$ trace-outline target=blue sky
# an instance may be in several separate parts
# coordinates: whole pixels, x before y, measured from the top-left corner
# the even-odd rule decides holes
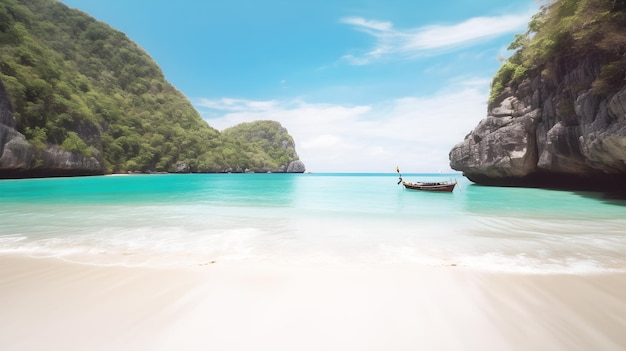
[[[178,0],[61,0],[70,7],[77,8],[123,32],[148,52],[162,68],[167,80],[185,94],[208,123],[219,130],[247,121],[266,119],[279,121],[295,139],[297,152],[310,172],[394,172],[396,165],[405,172],[450,172],[448,153],[485,116],[491,79],[500,66],[502,58],[511,55],[505,50],[516,34],[525,32],[529,20],[541,4],[534,0],[451,0],[429,1],[403,0],[227,0]]]

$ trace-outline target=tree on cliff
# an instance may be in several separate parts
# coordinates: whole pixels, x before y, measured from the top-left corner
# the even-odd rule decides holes
[[[585,55],[594,55],[605,62],[593,85],[594,93],[605,94],[623,85],[626,74],[626,0],[556,0],[542,8],[531,20],[526,33],[517,36],[514,42],[509,46],[509,50],[517,50],[504,64],[493,79],[490,101],[493,101],[507,84],[518,82],[539,71],[543,76],[552,77],[559,74],[559,67],[567,68],[568,60]]]

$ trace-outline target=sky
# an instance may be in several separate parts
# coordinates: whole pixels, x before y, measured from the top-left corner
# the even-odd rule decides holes
[[[280,122],[295,140],[297,153],[309,172],[394,172],[397,165],[404,173],[450,172],[448,153],[486,116],[490,82],[505,58],[512,54],[506,49],[516,35],[526,32],[528,22],[542,4],[536,0],[442,0],[436,1],[400,0],[61,0],[70,7],[78,9],[124,33],[146,51],[160,66],[167,80],[184,93],[209,125],[219,130],[255,120],[274,120]]]

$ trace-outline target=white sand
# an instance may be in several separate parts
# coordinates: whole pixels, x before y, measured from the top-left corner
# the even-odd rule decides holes
[[[0,350],[342,350],[605,350],[626,350],[626,274],[586,275],[531,275],[477,272],[460,267],[430,267],[390,265],[365,267],[301,266],[280,267],[271,264],[219,262],[200,267],[173,270],[92,266],[66,263],[53,259],[35,259],[0,256]]]

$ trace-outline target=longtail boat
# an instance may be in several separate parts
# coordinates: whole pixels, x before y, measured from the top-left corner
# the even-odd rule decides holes
[[[457,180],[451,181],[423,182],[412,182],[404,181],[398,167],[396,167],[396,171],[397,171],[399,175],[399,179],[398,184],[402,184],[406,189],[427,191],[444,192],[453,192],[453,191],[457,183]]]
[[[452,192],[457,184],[457,180],[453,181],[433,182],[412,182],[402,181],[402,183],[406,189],[417,190],[431,191],[444,192]]]

